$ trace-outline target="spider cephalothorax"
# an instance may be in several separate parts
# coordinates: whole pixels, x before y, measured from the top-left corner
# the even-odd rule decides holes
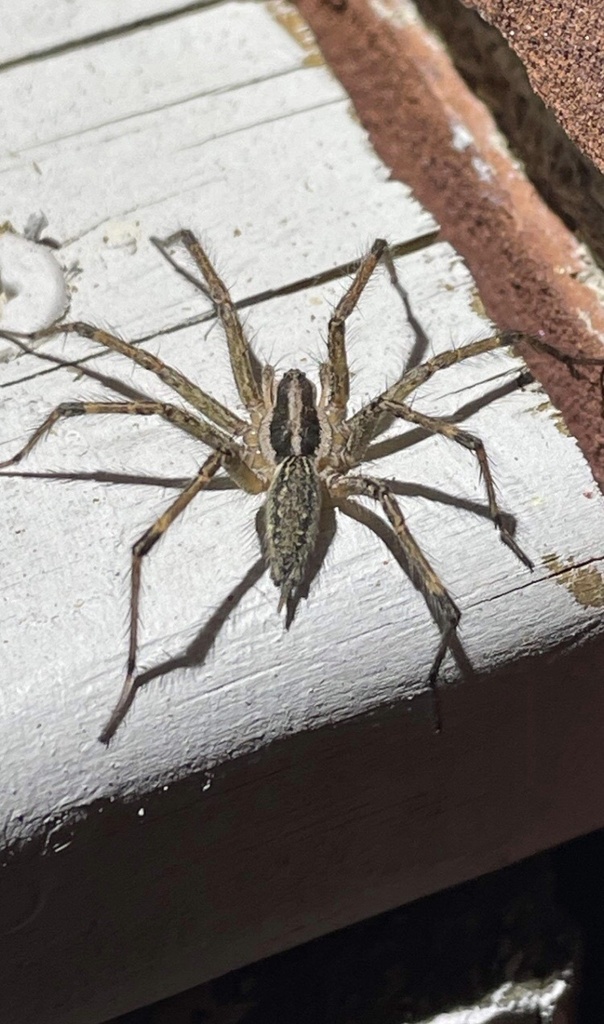
[[[388,419],[400,418],[452,440],[475,453],[484,478],[489,513],[503,541],[529,568],[532,564],[515,541],[498,506],[488,460],[481,440],[447,421],[423,415],[406,404],[405,399],[436,372],[475,355],[523,340],[568,361],[548,345],[507,331],[436,356],[402,374],[401,378],[354,414],[348,417],[349,375],[345,344],[345,325],[379,260],[387,258],[392,278],[395,274],[385,241],[379,239],[359,262],[351,283],[329,320],[326,361],[320,366],[320,395],[303,372],[292,368],[277,382],[273,368],[265,365],[260,377],[234,303],[198,240],[186,229],[164,242],[153,241],[173,264],[168,245],[183,244],[192,257],[205,282],[195,281],[212,302],[225,331],[234,381],[249,418],[242,419],[176,370],[142,348],[83,322],[59,324],[35,334],[37,338],[63,332],[80,334],[122,354],[156,375],[189,405],[194,412],[166,402],[150,400],[63,403],[51,413],[17,454],[0,466],[17,464],[60,418],[90,414],[158,415],[212,449],[195,475],[168,508],[132,547],[129,655],[126,676],[119,700],[100,738],[105,743],[111,738],[132,702],[140,677],[136,675],[139,601],[142,560],[177,517],[222,467],[239,488],[251,493],[267,492],[265,507],[265,555],[273,581],[280,590],[280,610],[301,585],[317,541],[322,501],[335,505],[360,495],[380,504],[414,583],[422,592],[442,635],[429,677],[434,688],[439,668],[454,635],[461,614],[409,531],[401,509],[387,481],[354,471],[364,461],[368,447]]]

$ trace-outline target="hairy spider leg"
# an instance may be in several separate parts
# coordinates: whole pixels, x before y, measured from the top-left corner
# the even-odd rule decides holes
[[[178,242],[184,245],[194,260],[208,286],[204,289],[199,282],[195,282],[212,302],[225,331],[232,370],[239,396],[253,419],[257,419],[265,410],[260,387],[254,373],[249,342],[245,335],[242,324],[229,292],[199,241],[189,229],[182,229],[163,241],[153,237],[153,242],[165,256],[166,247]]]
[[[472,357],[491,351],[500,347],[512,345],[520,341],[530,340],[529,336],[508,332],[496,334],[453,350],[448,350],[405,372],[398,381],[364,406],[346,421],[349,434],[343,455],[346,466],[352,468],[361,462],[368,446],[380,430],[385,416],[388,412],[386,402],[403,402],[405,398],[433,376],[437,372]]]
[[[108,744],[132,704],[137,688],[137,679],[134,675],[136,664],[138,645],[138,622],[142,561],[169,527],[191,502],[201,490],[206,487],[220,467],[228,461],[229,455],[223,452],[214,452],[203,464],[196,475],[189,483],[170,506],[136,542],[132,547],[130,618],[130,638],[126,677],[117,703],[99,738],[102,743]]]
[[[248,424],[226,407],[196,386],[177,370],[144,349],[125,341],[106,331],[83,322],[73,322],[54,325],[32,333],[6,332],[0,331],[0,335],[9,339],[13,338],[31,340],[37,340],[62,334],[75,333],[87,338],[106,348],[120,353],[154,374],[164,383],[188,402],[199,412],[225,431],[238,434],[245,430]]]
[[[500,534],[501,539],[530,570],[534,568],[533,564],[517,543],[507,527],[503,516],[497,502],[494,482],[484,444],[477,436],[443,420],[424,415],[418,412],[401,402],[383,401],[384,408],[398,418],[417,424],[433,434],[440,434],[474,452],[477,458],[487,493],[489,514]]]
[[[387,247],[386,240],[376,239],[368,253],[362,258],[352,281],[347,290],[338,303],[328,325],[328,361],[321,367],[321,378],[323,389],[321,404],[325,406],[328,419],[336,427],[345,416],[349,395],[349,370],[347,360],[345,341],[345,322],[354,310],[369,280]]]
[[[406,523],[400,506],[392,492],[384,481],[366,476],[345,477],[334,475],[328,485],[331,493],[337,498],[359,495],[371,498],[380,504],[402,548],[412,581],[422,594],[441,632],[441,640],[428,678],[433,694],[436,730],[441,731],[440,697],[437,685],[437,679],[440,666],[456,634],[456,630],[461,615],[460,611],[416,542]]]
[[[364,406],[346,421],[349,434],[344,453],[344,462],[350,469],[359,464],[369,444],[380,431],[384,420],[385,402],[401,402],[437,372],[470,358],[489,352],[501,347],[513,347],[525,344],[540,352],[548,354],[568,367],[573,376],[577,376],[576,365],[601,366],[601,385],[604,405],[604,358],[567,354],[537,337],[520,331],[504,330],[488,337],[455,349],[446,351],[407,371],[389,388]]]
[[[21,461],[48,433],[54,424],[61,419],[84,415],[103,415],[112,414],[149,416],[158,415],[214,449],[222,451],[228,460],[225,468],[233,480],[243,489],[251,493],[259,493],[265,486],[249,466],[243,460],[237,445],[215,428],[183,410],[166,403],[150,401],[138,401],[136,402],[65,402],[56,407],[32,434],[24,446],[11,458],[0,463],[0,469],[4,469]]]

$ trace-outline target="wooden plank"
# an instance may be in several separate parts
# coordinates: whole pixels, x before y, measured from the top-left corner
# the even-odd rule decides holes
[[[158,20],[185,14],[203,6],[203,1],[196,3],[184,3],[177,0],[145,0],[144,6],[135,0],[107,0],[102,4],[92,6],[84,3],[72,3],[67,0],[62,0],[50,6],[38,0],[24,0],[24,2],[6,9],[3,20],[3,32],[0,38],[0,63],[5,64],[21,61],[29,61],[63,48],[83,46],[103,34],[114,34],[120,30],[124,32],[154,23]]]
[[[354,257],[380,233],[401,241],[433,229],[433,220],[411,199],[399,208],[397,200],[409,192],[402,185],[384,182],[384,172],[349,113],[341,87],[261,8],[237,3],[230,10],[227,33],[221,9],[210,9],[132,37],[112,39],[86,49],[86,60],[77,52],[62,54],[35,67],[14,68],[0,77],[0,93],[7,110],[21,110],[7,126],[14,148],[2,167],[6,190],[13,195],[12,223],[22,229],[33,212],[43,210],[49,219],[48,234],[62,242],[64,265],[87,270],[74,280],[73,315],[104,319],[129,334],[147,333],[162,328],[164,271],[146,240],[150,233],[163,235],[186,223],[205,231],[236,296],[249,293],[252,279],[257,290],[276,288],[317,272],[316,253],[320,249],[326,268]],[[338,202],[333,199],[332,169],[323,156],[335,142],[341,166],[350,168]],[[172,291],[184,297],[169,312],[168,323],[179,323],[183,301],[191,302],[190,288]],[[101,91],[96,80],[99,68],[112,68]],[[354,244],[341,229],[342,219],[354,228]],[[158,80],[154,70],[161,59],[163,74]],[[77,97],[70,110],[66,98]]]
[[[276,611],[277,591],[261,570],[254,518],[260,501],[220,487],[199,499],[144,566],[141,661],[149,667],[171,660],[171,669],[143,691],[108,752],[95,739],[121,684],[125,658],[130,545],[169,502],[178,481],[191,476],[204,452],[160,423],[87,419],[61,425],[29,459],[22,472],[59,474],[59,478],[3,477],[1,740],[10,792],[2,799],[3,831],[12,859],[5,871],[6,975],[0,1002],[7,1021],[97,1021],[299,941],[507,862],[603,821],[597,795],[579,805],[567,779],[596,771],[601,757],[591,731],[594,681],[584,666],[601,639],[600,584],[604,506],[584,461],[536,386],[516,388],[519,363],[500,351],[436,377],[417,399],[418,408],[445,415],[467,406],[464,422],[487,442],[503,505],[518,518],[518,539],[536,563],[532,575],[504,548],[484,513],[484,493],[473,457],[440,439],[419,439],[413,430],[392,432],[403,440],[382,445],[370,470],[402,481],[398,490],[411,527],[463,611],[461,638],[469,664],[446,660],[445,677],[465,683],[446,691],[444,734],[435,736],[426,679],[438,637],[423,601],[372,531],[341,516],[321,573],[287,633]],[[16,155],[3,168],[16,200],[9,220],[20,229],[35,210],[44,209],[65,266],[80,266],[72,283],[72,315],[150,338],[147,345],[238,410],[220,329],[209,324],[171,329],[208,310],[204,299],[165,265],[145,239],[186,225],[202,232],[238,300],[300,281],[298,291],[251,303],[245,320],[260,358],[317,373],[329,315],[347,280],[312,286],[306,280],[358,256],[377,234],[396,243],[419,238],[434,225],[402,185],[389,181],[328,70],[310,61],[264,7],[227,4],[191,14],[187,33],[169,21],[128,39],[129,75],[123,74],[124,39],[117,38],[2,75],[0,92],[20,99],[33,89],[36,109],[54,103],[68,77],[76,108],[62,122],[63,98],[47,121],[27,114]],[[446,245],[433,245],[397,261],[434,353],[490,332],[471,281],[459,258]],[[414,341],[397,296],[382,271],[368,290],[349,330],[354,409],[397,376]],[[0,458],[7,457],[57,402],[102,394],[101,385],[27,355],[1,363]],[[86,365],[160,397],[166,390],[113,355],[100,355]],[[93,352],[84,341],[53,339],[41,352],[77,359]],[[583,638],[591,642],[565,663],[554,654]],[[107,68],[104,93],[88,84]],[[161,83],[150,71],[163,52]],[[579,737],[585,763],[577,769],[575,742]],[[183,73],[186,46],[197,48]]]
[[[70,748],[79,732],[87,736],[98,786],[109,765],[96,737],[123,673],[130,545],[172,497],[169,489],[144,484],[109,487],[99,481],[5,480],[7,509],[19,532],[10,545],[17,589],[26,570],[17,568],[19,552],[26,567],[33,543],[49,561],[28,582],[18,599],[23,609],[36,604],[42,615],[37,646],[31,650],[22,618],[11,618],[15,632],[8,633],[15,679],[31,679],[28,688],[12,687],[16,702],[9,713],[16,761],[24,769],[22,748],[34,697]],[[392,638],[408,630],[409,665],[422,666],[417,682],[424,687],[438,633],[425,643],[429,618],[422,600],[400,577],[400,569],[369,532],[343,518],[325,569],[288,634],[275,611],[277,593],[269,579],[256,580],[234,615],[216,637],[212,653],[211,690],[245,686],[271,704],[265,713],[273,734],[324,705],[325,721],[350,700],[349,686],[363,707],[380,699],[374,676],[384,658],[381,609],[410,602],[403,626],[391,609],[385,613]],[[225,602],[260,555],[252,521],[262,499],[252,499],[227,489],[203,496],[145,567],[143,658],[152,665],[169,645],[176,656],[199,625]],[[22,471],[75,474],[123,474],[179,481],[192,476],[204,450],[160,421],[87,419],[63,423],[30,457]],[[247,328],[258,337],[257,353],[283,369],[296,364],[312,373],[322,355],[321,331],[344,285],[339,281],[253,306]],[[383,273],[367,294],[351,331],[351,359],[357,368],[354,391],[356,407],[397,376],[413,339],[397,298]],[[449,247],[442,245],[402,260],[401,275],[417,298],[427,331],[445,348],[451,344],[451,332],[474,337],[485,324],[468,308],[472,283]],[[189,728],[192,702],[205,701],[196,672],[184,674],[182,701],[170,684],[141,699],[132,717],[149,719],[143,730],[125,729],[130,739],[117,743],[131,771],[138,765],[140,780],[129,779],[134,791],[165,762],[150,742],[160,721],[176,713],[181,723],[170,745],[171,772],[182,757],[182,731]],[[101,398],[104,388],[88,380],[73,381],[74,370],[65,369],[11,383],[3,407],[3,450],[14,450],[49,410],[66,398]],[[468,494],[482,510],[483,495],[473,459],[435,439],[414,447],[379,460],[380,475],[409,475],[418,485]],[[179,368],[230,405],[239,408],[220,331],[214,327],[207,339],[198,327],[156,338],[150,348],[165,359],[176,356]],[[409,509],[411,526],[431,551],[435,524],[442,521],[442,551],[452,547],[453,535],[463,528],[485,552],[494,547],[482,585],[486,594],[509,574],[521,587],[527,574],[498,543],[493,526],[470,515],[461,520],[420,500],[417,510]],[[434,382],[423,407],[438,410],[452,411],[462,396],[479,401],[481,385],[468,363],[456,373],[452,396],[446,400],[451,384]],[[108,355],[86,364],[109,378],[171,400],[172,393],[116,355]],[[496,452],[499,486],[513,489],[508,499],[530,531],[531,499],[513,457]],[[249,741],[228,699],[218,701],[226,718],[209,740],[218,761]],[[340,679],[346,695],[330,686],[308,707],[309,666],[321,651],[321,672]],[[54,688],[31,693],[36,675],[27,653],[46,667],[57,647],[61,652]],[[89,780],[92,767],[84,760],[66,774],[61,757],[58,777],[48,781],[53,792],[68,800],[74,786],[73,770]],[[513,384],[514,364],[501,353],[488,360],[487,380]],[[368,687],[359,687],[344,667],[365,650],[368,660]],[[401,657],[398,641],[379,672],[388,693]],[[467,599],[476,584],[462,563],[451,586]],[[287,683],[289,708],[281,703],[283,660],[298,677]],[[357,621],[352,624],[336,610],[348,606],[352,587]],[[426,448],[439,452],[432,480],[425,471]],[[250,642],[260,621],[263,638],[261,669],[256,644]],[[451,303],[430,308],[429,295],[450,294]],[[165,290],[182,281],[166,266]],[[33,749],[29,779],[37,776],[38,754]],[[66,609],[46,621],[43,608]],[[530,396],[529,410],[544,400],[538,392]],[[250,725],[257,720],[257,697],[253,697]],[[32,819],[44,813],[44,803],[30,810]],[[446,575],[444,554],[434,553]],[[342,662],[344,637],[350,644]],[[124,553],[115,559],[116,542]]]

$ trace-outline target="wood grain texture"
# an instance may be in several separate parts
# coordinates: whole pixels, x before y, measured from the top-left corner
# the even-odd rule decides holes
[[[98,1021],[305,939],[492,868],[602,823],[602,805],[591,781],[604,767],[595,724],[603,698],[593,659],[600,654],[604,505],[586,464],[538,385],[517,389],[519,362],[500,352],[436,377],[416,400],[423,412],[449,414],[464,408],[464,424],[485,440],[503,505],[518,518],[518,538],[537,565],[532,575],[502,546],[485,514],[484,493],[472,455],[444,441],[397,428],[377,449],[371,471],[396,479],[408,522],[462,609],[462,665],[447,658],[445,695],[443,735],[435,736],[426,679],[438,637],[423,601],[374,533],[341,515],[321,573],[287,633],[276,612],[277,592],[261,569],[254,520],[259,501],[225,487],[201,496],[144,565],[141,659],[168,670],[147,686],[108,752],[95,739],[120,686],[125,663],[129,548],[204,458],[204,450],[161,423],[88,419],[59,426],[22,467],[23,474],[0,480],[3,528],[0,535],[3,674],[0,701],[5,788],[0,802],[7,857],[2,894],[3,1020]],[[377,235],[396,243],[419,239],[435,226],[403,184],[390,181],[333,77],[260,5],[224,4],[8,70],[0,78],[12,144],[1,165],[13,227],[21,229],[32,212],[43,209],[71,277],[71,314],[138,338],[220,399],[238,408],[221,331],[208,319],[208,302],[160,260],[146,238],[185,226],[201,232],[237,300],[298,283],[289,293],[251,302],[245,321],[260,358],[316,373],[331,311],[348,279],[312,285],[308,280],[358,256]],[[8,457],[57,402],[106,394],[102,383],[40,360],[40,355],[87,361],[87,369],[163,398],[166,390],[132,365],[71,337],[1,363],[0,458]],[[490,332],[468,272],[451,248],[441,242],[401,258],[397,265],[434,352]],[[384,272],[368,290],[349,330],[354,409],[396,377],[415,340]]]
[[[91,5],[61,0],[51,6],[37,0],[28,0],[22,4],[8,8],[3,13],[3,32],[0,41],[0,61],[4,64],[32,61],[69,48],[80,49],[96,39],[153,25],[159,21],[186,15],[204,7],[203,0],[188,3],[175,0],[145,0],[144,6],[135,0],[107,0],[101,5]]]

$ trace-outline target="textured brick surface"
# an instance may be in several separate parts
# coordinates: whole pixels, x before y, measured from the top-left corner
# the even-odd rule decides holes
[[[533,87],[547,105],[553,109],[569,135],[600,168],[604,171],[604,75],[602,6],[599,0],[575,0],[570,4],[565,0],[518,0],[478,0],[468,4],[499,29],[524,63]]]

